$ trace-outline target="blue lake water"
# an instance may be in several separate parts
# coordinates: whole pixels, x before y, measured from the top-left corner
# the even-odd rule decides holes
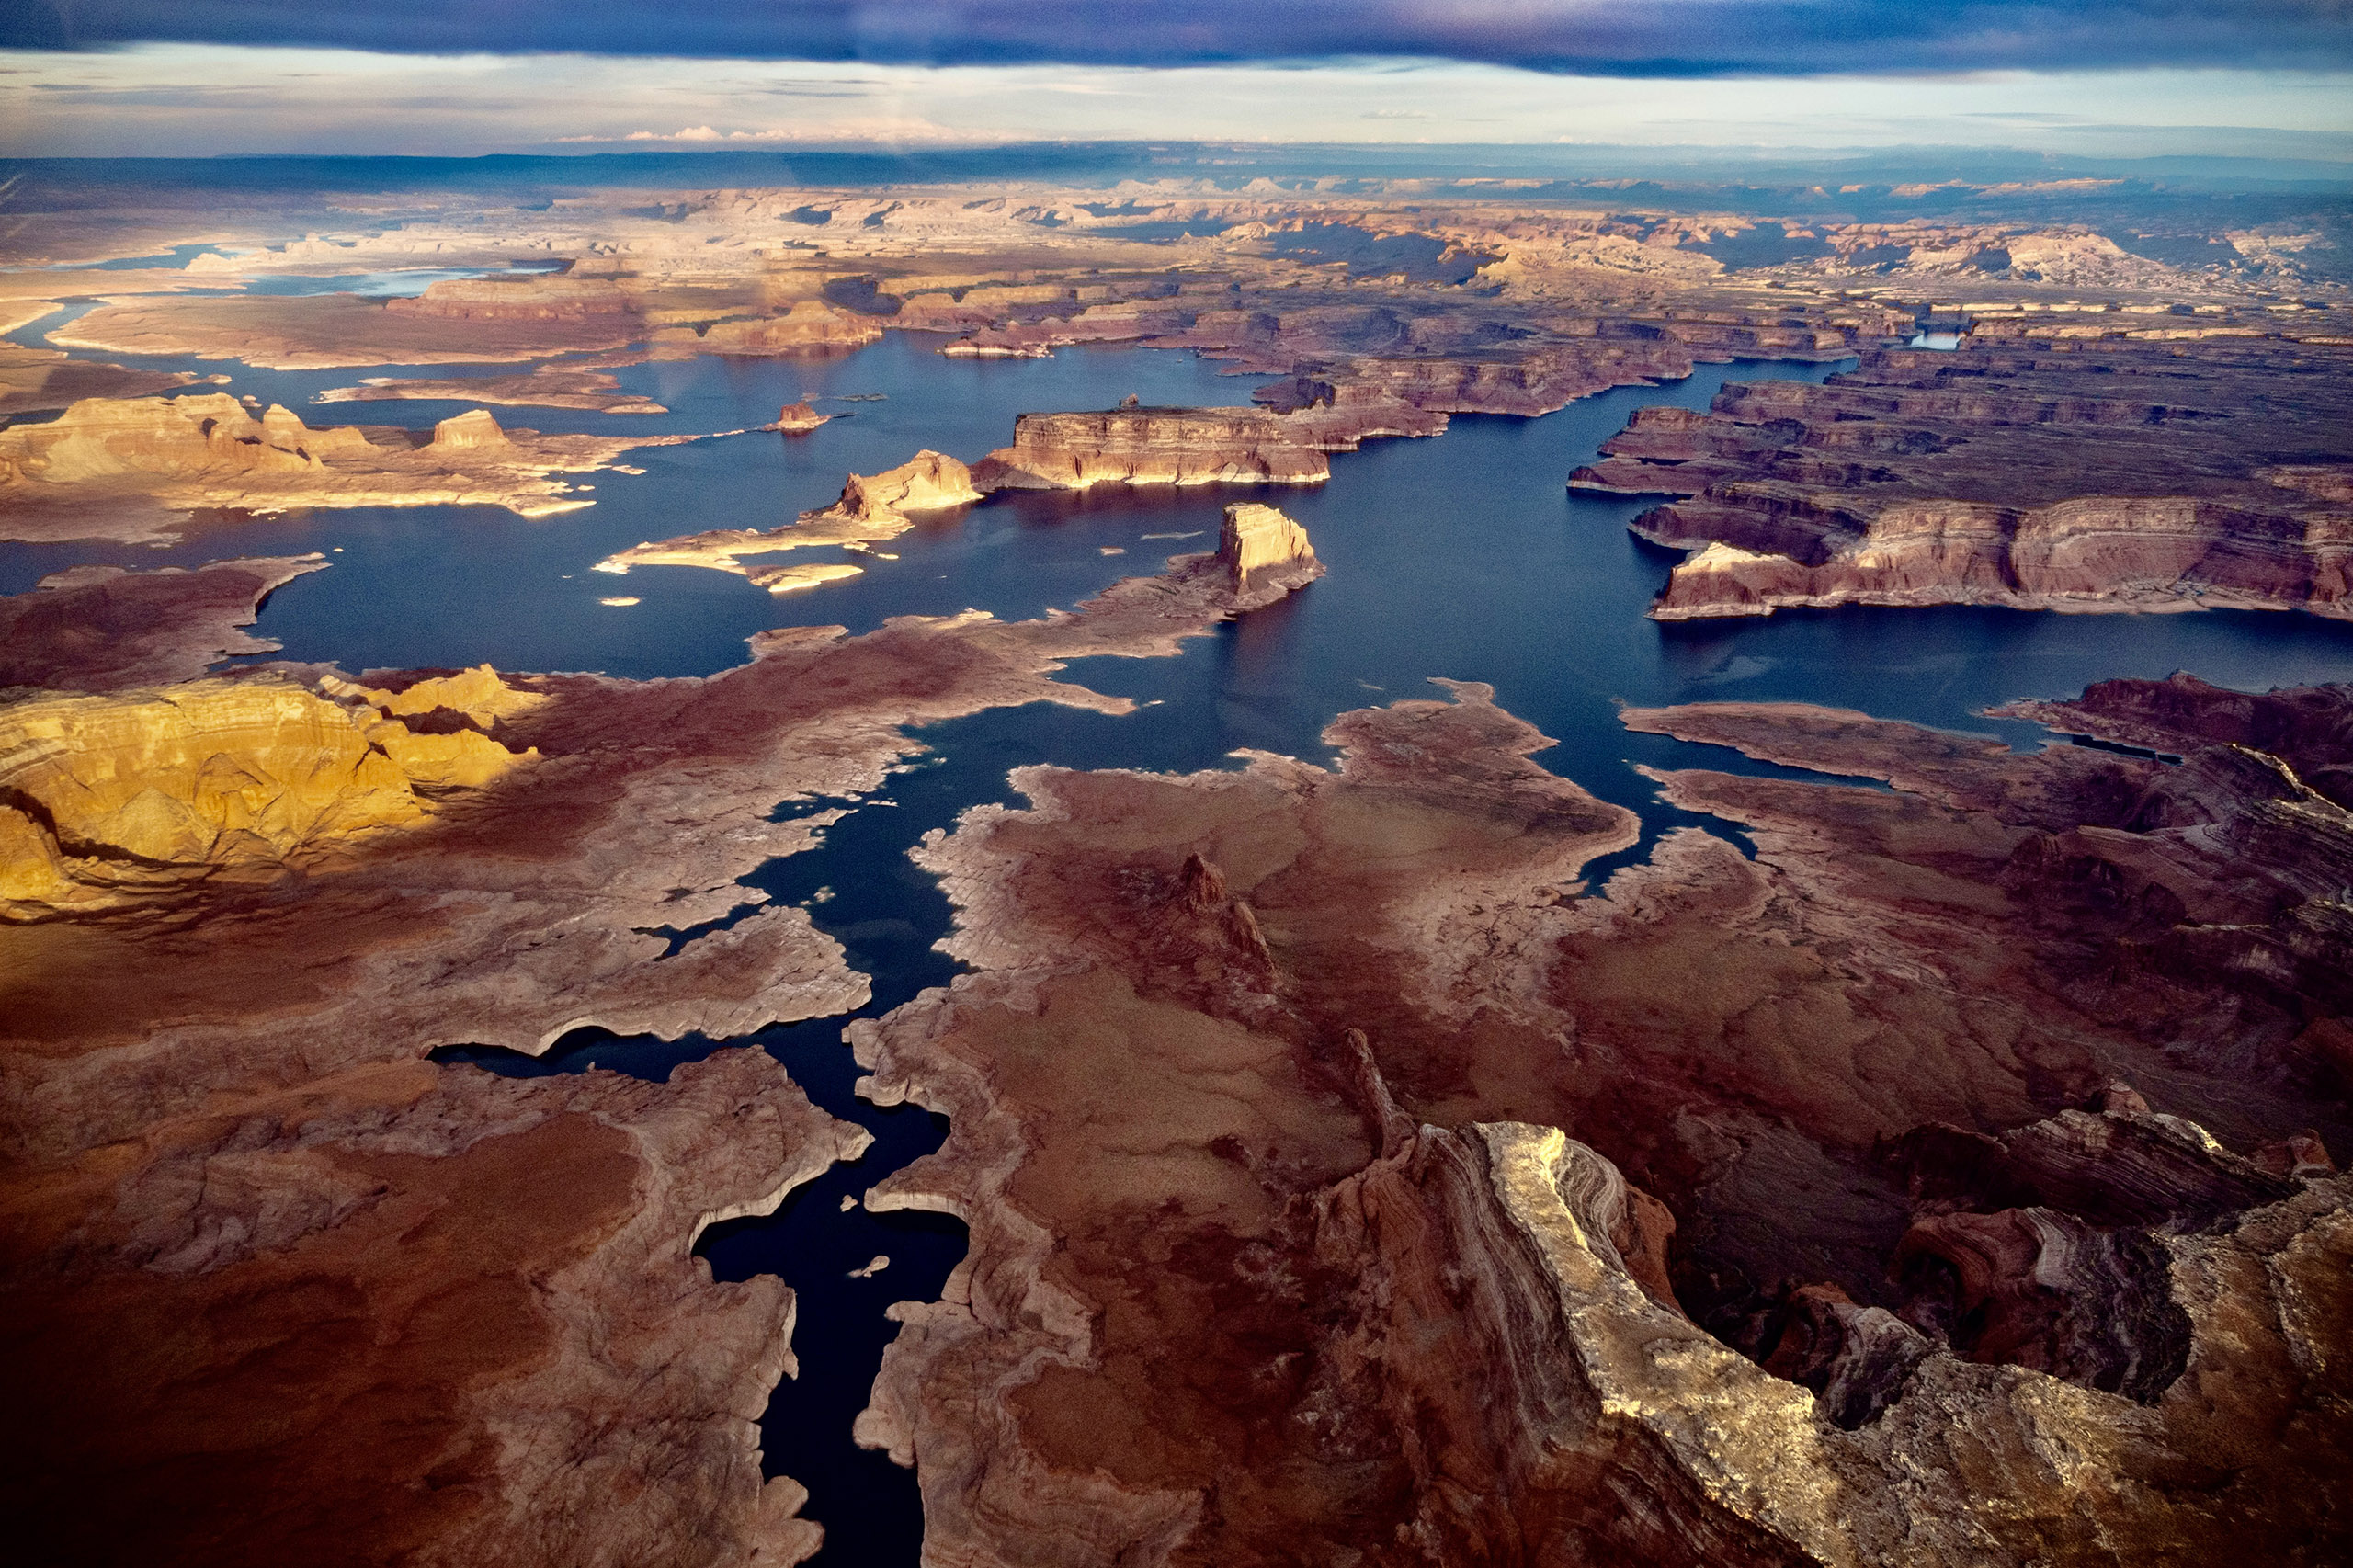
[[[1646,843],[1596,869],[1643,858],[1656,832],[1696,821],[1662,804],[1631,763],[1779,772],[1721,750],[1625,733],[1617,707],[1713,699],[1803,699],[2039,744],[2039,732],[1975,716],[2006,698],[2072,694],[2096,679],[2188,670],[2243,688],[2353,678],[2353,628],[2283,613],[2074,616],[1981,609],[1847,609],[1663,627],[1643,617],[1674,558],[1631,537],[1624,525],[1651,503],[1566,492],[1563,478],[1643,404],[1703,405],[1726,379],[1820,379],[1836,367],[1713,366],[1670,388],[1619,390],[1538,420],[1463,416],[1439,439],[1379,442],[1336,460],[1325,486],[1007,495],[929,522],[889,544],[861,577],[779,600],[733,575],[689,568],[640,568],[622,579],[588,570],[617,547],[699,528],[774,526],[831,498],[847,471],[874,472],[927,446],[970,460],[1008,439],[1017,412],[1104,407],[1132,392],[1148,404],[1242,403],[1250,384],[1189,355],[1098,347],[1033,361],[942,359],[932,336],[897,334],[855,355],[824,360],[671,361],[620,369],[621,382],[670,406],[660,417],[501,407],[502,423],[563,430],[670,432],[744,428],[802,394],[843,417],[803,437],[753,434],[634,454],[642,475],[595,474],[594,508],[533,522],[481,508],[370,509],[210,521],[174,549],[0,546],[0,592],[81,561],[186,564],[228,555],[328,551],[334,565],[275,594],[258,626],[292,657],[359,668],[493,663],[508,669],[595,669],[634,677],[707,674],[741,662],[749,633],[786,623],[838,622],[862,631],[892,614],[982,608],[1010,619],[1071,604],[1173,553],[1209,547],[1227,501],[1267,499],[1303,522],[1331,574],[1299,595],[1195,641],[1179,658],[1081,660],[1066,678],[1148,704],[1125,718],[1044,706],[977,714],[922,731],[929,753],[825,832],[817,851],[768,865],[749,880],[810,911],[874,980],[874,1016],[953,972],[931,945],[948,930],[949,906],[904,851],[973,803],[1007,800],[1006,770],[1028,762],[1187,770],[1229,765],[1236,746],[1324,758],[1320,731],[1345,709],[1432,694],[1428,676],[1480,680],[1560,744],[1539,760],[1643,816]],[[913,1563],[921,1536],[912,1476],[847,1440],[892,1326],[881,1314],[889,1301],[935,1297],[963,1246],[957,1226],[932,1217],[843,1212],[839,1201],[939,1142],[941,1124],[914,1108],[880,1111],[851,1094],[856,1072],[834,1018],[753,1035],[828,1109],[873,1130],[877,1146],[796,1194],[778,1214],[717,1227],[699,1247],[722,1278],[778,1272],[800,1291],[799,1378],[779,1388],[764,1427],[767,1465],[808,1483],[830,1564]],[[401,369],[283,373],[187,361],[314,420],[428,426],[464,405],[409,401],[313,408],[317,392]],[[722,1041],[620,1040],[590,1029],[537,1062],[498,1051],[443,1051],[512,1074],[603,1068],[658,1078]],[[892,1265],[870,1279],[846,1277],[879,1253]],[[487,367],[427,367],[417,374],[508,373]]]

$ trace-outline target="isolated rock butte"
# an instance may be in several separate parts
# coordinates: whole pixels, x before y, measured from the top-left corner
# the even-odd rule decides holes
[[[783,406],[771,428],[789,434],[803,433],[815,429],[833,416],[819,413],[805,398]]]
[[[1245,596],[1279,577],[1294,587],[1301,579],[1321,575],[1324,569],[1317,561],[1305,530],[1279,509],[1256,503],[1234,503],[1224,509],[1217,554],[1237,595]]]
[[[1709,412],[1643,409],[1572,486],[1688,495],[1635,519],[1633,531],[1658,543],[1693,550],[1652,612],[1663,619],[1770,613],[1775,607],[1965,602],[2067,609],[2295,608],[2346,617],[2353,525],[2346,482],[2353,472],[2353,350],[2317,344],[2235,339],[2162,347],[2117,342],[1975,345],[1956,352],[1882,350],[1820,387],[1768,381],[1726,387]]]
[[[878,1102],[912,1098],[950,1116],[947,1145],[881,1184],[867,1202],[956,1213],[972,1246],[938,1303],[906,1304],[858,1437],[918,1468],[932,1554],[983,1563],[1564,1561],[2086,1563],[2332,1554],[2346,1547],[2353,1188],[2325,1156],[2349,1120],[2331,1088],[2347,1040],[2343,813],[2222,753],[2199,769],[2066,746],[2037,754],[1800,705],[1723,705],[1629,714],[1634,724],[1828,773],[1890,778],[1893,790],[1703,773],[1662,775],[1674,803],[1742,823],[1756,855],[1688,829],[1581,900],[1578,868],[1633,838],[1632,820],[1526,760],[1543,739],[1462,684],[1456,699],[1343,715],[1337,773],[1271,757],[1191,778],[1020,769],[1029,810],[983,807],[919,853],[960,909],[949,949],[971,971],[851,1035]]]

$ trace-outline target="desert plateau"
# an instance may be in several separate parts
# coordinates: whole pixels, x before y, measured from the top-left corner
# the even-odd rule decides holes
[[[2353,29],[2282,6],[2198,19],[2121,0],[2098,30],[2039,0],[1984,19],[1859,6],[1836,26],[1760,4],[1465,15],[1413,6],[1115,18],[1098,9],[668,8],[339,10],[284,18],[36,4],[1,27],[0,686],[0,1528],[25,1564],[621,1568],[1673,1567],[2319,1568],[2353,1559]]]

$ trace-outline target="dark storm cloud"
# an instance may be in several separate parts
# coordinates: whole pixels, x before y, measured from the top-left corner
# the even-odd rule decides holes
[[[964,64],[1033,62],[1163,65],[1380,54],[1434,56],[1557,71],[1630,75],[1949,71],[2153,65],[2343,68],[2353,62],[2353,11],[2341,0],[925,0],[861,4],[832,0],[0,0],[0,47],[81,50],[143,40],[325,46],[413,52],[564,51],[595,53]]]

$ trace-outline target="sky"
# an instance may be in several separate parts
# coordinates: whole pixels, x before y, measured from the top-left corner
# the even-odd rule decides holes
[[[2353,161],[2353,7],[2339,0],[910,0],[864,5],[831,0],[0,0],[0,154],[100,156],[244,153],[436,153],[861,145],[947,146],[1043,140],[1585,143],[1803,150],[1921,145],[1998,147],[2095,158],[2195,154]]]

